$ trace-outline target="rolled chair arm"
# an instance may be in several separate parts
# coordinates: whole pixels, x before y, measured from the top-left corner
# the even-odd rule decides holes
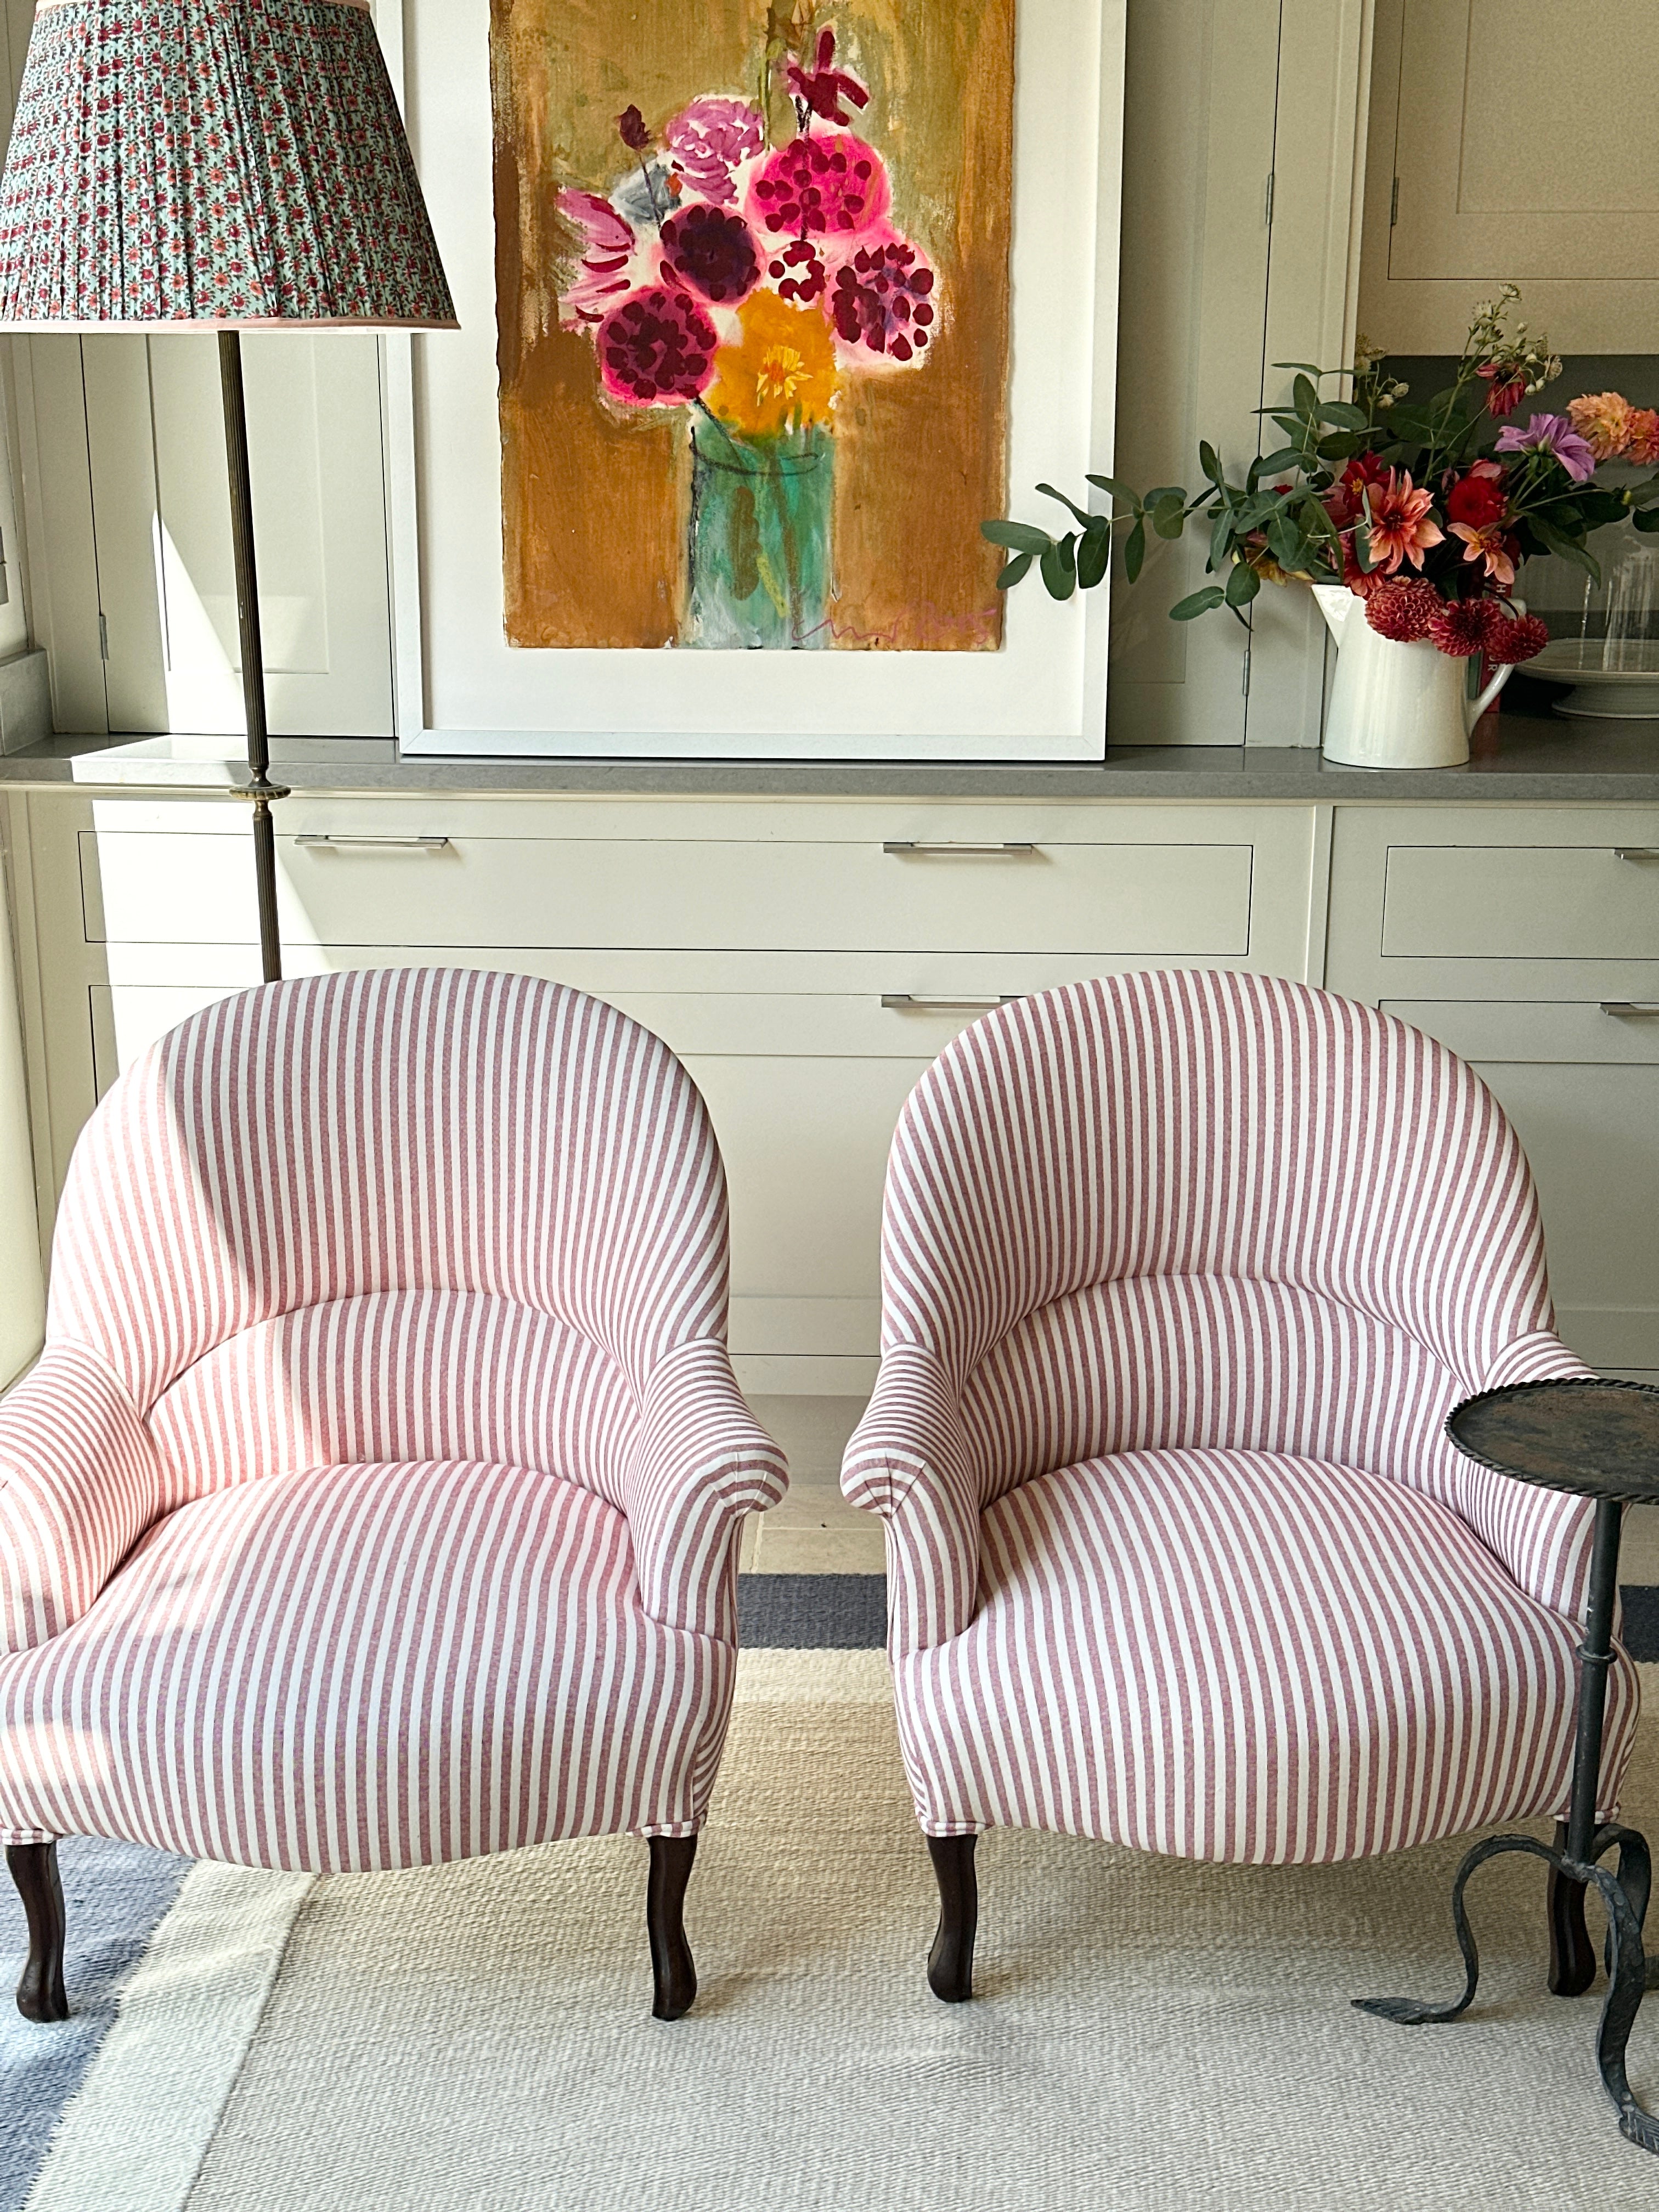
[[[1460,1457],[1460,1515],[1504,1565],[1516,1583],[1540,1603],[1575,1621],[1582,1621],[1587,1595],[1594,1516],[1593,1504],[1586,1499],[1519,1481]],[[1476,1387],[1480,1392],[1524,1382],[1589,1377],[1594,1372],[1550,1332],[1539,1331],[1513,1340],[1495,1356]]]
[[[85,1613],[130,1548],[161,1510],[161,1466],[138,1412],[122,1384],[97,1355],[73,1341],[52,1341],[33,1370],[0,1401],[0,1650],[11,1654],[46,1643]]]
[[[737,1385],[724,1343],[701,1340],[678,1346],[653,1370],[646,1390],[639,1438],[624,1477],[624,1498],[645,1609],[665,1625],[735,1641],[735,1538],[744,1516],[775,1505],[787,1488],[787,1463],[781,1449],[756,1421]]]
[[[887,1525],[890,1648],[896,1656],[947,1641],[967,1629],[976,1608],[980,1552],[979,1481],[973,1455],[963,1426],[958,1394],[934,1355],[923,1347],[901,1344],[884,1353],[875,1393],[847,1449],[841,1477],[843,1494],[854,1504],[879,1515]]]

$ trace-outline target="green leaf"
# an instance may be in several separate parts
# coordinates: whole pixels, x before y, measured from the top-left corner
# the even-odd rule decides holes
[[[1261,587],[1261,578],[1256,570],[1247,563],[1240,562],[1230,571],[1224,589],[1224,600],[1229,606],[1238,607],[1249,604],[1257,594]]]
[[[1146,495],[1140,505],[1148,511],[1165,500],[1175,498],[1184,507],[1188,501],[1185,488],[1178,485],[1164,485],[1152,488]]]
[[[1234,523],[1231,514],[1224,509],[1216,518],[1212,528],[1208,568],[1212,573],[1218,573],[1226,567],[1231,557],[1234,534]]]
[[[1288,446],[1278,449],[1262,459],[1259,465],[1264,474],[1273,473],[1284,469],[1302,465],[1304,457],[1303,450],[1299,446]]]
[[[1052,599],[1063,601],[1072,597],[1076,586],[1075,533],[1068,533],[1041,556],[1041,571],[1043,582]]]
[[[1368,426],[1366,415],[1363,410],[1349,403],[1333,400],[1321,400],[1317,411],[1321,420],[1333,423],[1342,428],[1364,430]]]
[[[1066,495],[1047,483],[1039,482],[1036,487],[1037,492],[1052,498],[1066,507],[1079,523],[1086,529],[1096,518],[1086,510],[1079,507]]]
[[[1105,575],[1110,558],[1111,532],[1109,522],[1103,527],[1092,527],[1085,532],[1077,550],[1076,562],[1077,580],[1080,588],[1087,590],[1097,586]]]
[[[1270,365],[1275,368],[1296,371],[1303,371],[1316,378],[1329,374],[1346,374],[1347,371],[1327,371],[1310,362],[1275,362]]]
[[[1632,512],[1631,519],[1636,530],[1644,534],[1659,534],[1659,507],[1655,507]]]
[[[1000,572],[995,580],[998,590],[1006,590],[1020,581],[1032,565],[1033,556],[1030,551],[1017,554]]]
[[[1298,374],[1294,380],[1292,386],[1292,406],[1297,417],[1310,424],[1316,420],[1319,404],[1319,398],[1316,387],[1305,375]]]
[[[1146,545],[1145,517],[1138,517],[1126,540],[1124,547],[1124,566],[1126,577],[1131,584],[1137,580],[1143,566]]]
[[[1206,477],[1219,489],[1224,485],[1224,478],[1221,465],[1213,447],[1206,442],[1200,442],[1199,449],[1200,465]]]
[[[1188,621],[1224,605],[1226,595],[1221,586],[1211,585],[1204,587],[1176,604],[1170,611],[1170,618],[1178,621]]]
[[[1181,537],[1184,529],[1186,513],[1184,501],[1179,495],[1171,495],[1161,500],[1148,511],[1154,529],[1161,538],[1172,540]]]
[[[1286,515],[1279,515],[1270,523],[1267,534],[1270,550],[1281,568],[1291,572],[1306,568],[1310,564],[1310,552],[1301,533]]]
[[[1085,479],[1088,483],[1107,491],[1138,513],[1141,503],[1133,490],[1119,478],[1103,474],[1088,473]]]
[[[987,521],[981,524],[981,535],[993,543],[1017,551],[1026,552],[1041,557],[1054,543],[1050,534],[1034,526],[1013,521]]]

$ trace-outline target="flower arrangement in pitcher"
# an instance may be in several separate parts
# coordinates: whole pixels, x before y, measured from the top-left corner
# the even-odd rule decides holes
[[[1557,554],[1597,576],[1589,532],[1629,514],[1639,531],[1659,533],[1659,475],[1613,485],[1596,479],[1603,462],[1659,465],[1659,415],[1607,392],[1574,398],[1564,412],[1531,412],[1524,423],[1510,418],[1563,371],[1546,341],[1507,323],[1519,292],[1511,285],[1474,312],[1453,386],[1412,408],[1407,386],[1382,374],[1381,351],[1360,341],[1352,370],[1330,373],[1304,363],[1275,364],[1295,374],[1288,406],[1265,410],[1287,441],[1231,480],[1209,443],[1199,447],[1205,483],[1191,498],[1182,486],[1160,486],[1142,496],[1111,476],[1087,478],[1121,505],[1115,514],[1091,514],[1047,484],[1036,489],[1067,506],[1080,527],[1060,537],[1019,521],[987,521],[982,532],[1012,554],[999,580],[1007,588],[1036,562],[1054,598],[1097,583],[1105,573],[1114,532],[1121,532],[1125,574],[1133,583],[1143,566],[1148,532],[1176,540],[1195,514],[1210,526],[1209,572],[1218,576],[1170,610],[1180,621],[1224,606],[1240,617],[1265,581],[1345,585],[1363,600],[1370,627],[1391,640],[1431,641],[1443,653],[1510,665],[1532,658],[1549,641],[1546,624],[1513,607],[1517,564],[1529,555]],[[1348,398],[1322,393],[1330,378],[1352,379]]]
[[[693,463],[689,644],[788,647],[826,644],[835,408],[850,376],[921,368],[939,331],[942,304],[936,273],[921,249],[890,222],[890,179],[880,154],[853,125],[870,97],[860,78],[836,66],[836,33],[811,25],[774,37],[757,102],[724,94],[704,94],[654,126],[632,105],[617,120],[628,165],[605,192],[568,187],[558,198],[572,244],[559,306],[562,325],[591,337],[604,393],[624,410],[680,410],[689,425]]]

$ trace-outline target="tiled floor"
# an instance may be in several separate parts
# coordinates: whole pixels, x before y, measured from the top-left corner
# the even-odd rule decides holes
[[[751,1401],[757,1417],[783,1448],[790,1462],[791,1487],[782,1504],[763,1516],[752,1516],[744,1534],[739,1567],[749,1573],[881,1573],[884,1567],[884,1540],[880,1521],[848,1505],[839,1493],[839,1471],[843,1449],[864,1407],[863,1398],[767,1395]]]

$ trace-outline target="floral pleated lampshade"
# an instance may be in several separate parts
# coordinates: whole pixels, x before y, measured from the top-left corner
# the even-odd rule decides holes
[[[40,0],[0,193],[0,328],[69,330],[281,326],[453,327],[455,313],[367,0]]]

